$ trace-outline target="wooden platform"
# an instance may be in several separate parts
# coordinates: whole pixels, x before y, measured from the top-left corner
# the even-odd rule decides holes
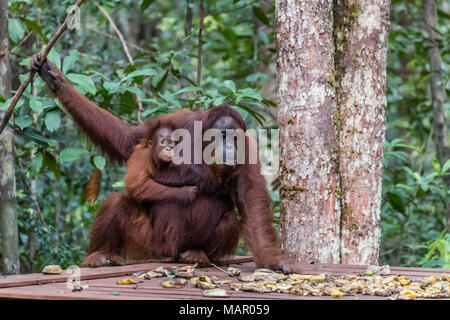
[[[160,266],[167,268],[177,264],[173,263],[154,262],[115,267],[91,268],[81,268],[81,285],[88,285],[88,288],[78,292],[73,292],[67,288],[66,281],[70,275],[66,270],[60,275],[26,274],[0,277],[0,298],[31,299],[54,299],[58,300],[75,299],[134,299],[138,300],[145,299],[157,300],[166,299],[207,299],[202,296],[202,291],[189,283],[183,289],[166,289],[160,286],[161,280],[167,278],[156,278],[149,280],[138,279],[133,273],[152,270]],[[231,294],[231,299],[258,299],[285,300],[314,299],[336,299],[328,296],[299,296],[277,293],[254,293],[229,290],[228,285],[219,285]],[[354,265],[334,265],[317,264],[315,265],[304,265],[304,274],[316,274],[327,273],[337,276],[347,274],[364,274],[368,266]],[[420,277],[433,275],[450,274],[450,269],[391,267],[391,275],[403,275],[407,277]],[[236,257],[229,265],[240,268],[243,276],[252,274],[256,267],[249,257]],[[213,267],[198,269],[198,273],[210,276],[217,276],[220,280],[231,279],[228,275]],[[378,296],[357,295],[355,296],[342,296],[340,300],[386,299]],[[128,276],[132,279],[142,281],[135,285],[118,285],[117,282]],[[239,282],[236,278],[232,282]]]

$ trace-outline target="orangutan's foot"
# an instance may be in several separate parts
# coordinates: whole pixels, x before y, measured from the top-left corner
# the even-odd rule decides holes
[[[201,250],[189,250],[182,253],[179,258],[179,261],[185,263],[189,264],[193,264],[198,263],[200,267],[201,266],[208,266],[210,265],[210,261],[206,254]]]

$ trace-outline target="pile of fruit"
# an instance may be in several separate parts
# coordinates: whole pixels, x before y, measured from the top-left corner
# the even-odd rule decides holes
[[[223,271],[236,280],[229,279],[220,281],[216,276],[197,275],[196,266],[185,266],[183,267],[172,267],[167,270],[162,267],[139,275],[138,278],[147,279],[162,277],[170,278],[161,282],[161,286],[165,288],[182,288],[189,283],[202,290],[205,297],[229,297],[230,293],[218,286],[225,285],[231,290],[248,292],[265,293],[275,293],[290,294],[302,296],[330,296],[336,298],[344,296],[353,296],[357,294],[386,297],[390,299],[408,300],[419,298],[431,298],[435,299],[450,298],[450,275],[446,275],[412,278],[408,279],[400,275],[395,276],[389,275],[389,266],[379,267],[362,275],[345,275],[336,277],[329,274],[311,275],[291,274],[287,275],[267,269],[256,269],[251,276],[240,276],[240,270],[236,268],[229,268]]]

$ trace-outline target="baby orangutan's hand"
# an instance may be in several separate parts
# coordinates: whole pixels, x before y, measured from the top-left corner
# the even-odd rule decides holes
[[[196,197],[198,192],[198,188],[195,186],[185,186],[180,188],[180,192],[181,200],[184,201],[188,202],[192,202],[194,201]]]

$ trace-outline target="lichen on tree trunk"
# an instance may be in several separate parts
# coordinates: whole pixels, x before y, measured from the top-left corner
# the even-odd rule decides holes
[[[369,264],[377,264],[380,235],[381,186],[386,100],[385,96],[387,43],[390,1],[368,0],[363,1],[337,0],[298,1],[278,0],[276,4],[277,30],[277,71],[280,141],[281,221],[282,245],[287,253],[303,262],[323,262]]]
[[[15,180],[14,143],[14,135],[11,129],[5,128],[0,137],[0,170],[1,174],[0,179],[0,230],[2,242],[2,246],[1,250],[3,273],[8,274],[14,274],[19,273],[19,254],[18,229],[16,207]],[[10,76],[9,53],[8,13],[8,0],[0,0],[0,94],[5,97],[8,97],[10,92]],[[0,112],[0,118],[4,115]]]
[[[336,133],[333,121],[334,101],[333,82],[329,80],[333,73],[332,32],[332,1],[295,1],[279,0],[277,4],[277,71],[280,136],[280,180],[281,184],[280,191],[282,212],[280,225],[283,249],[290,255],[303,262],[320,262],[339,263],[339,209],[336,188],[337,179],[334,162]]]
[[[346,0],[344,1],[335,1],[334,12],[336,86],[336,98],[340,122],[339,127],[339,162],[340,184],[342,192],[341,205],[341,263],[352,264],[378,264],[380,236],[380,223],[383,149],[384,143],[386,96],[386,63],[390,2],[383,0],[368,0],[362,1]]]

